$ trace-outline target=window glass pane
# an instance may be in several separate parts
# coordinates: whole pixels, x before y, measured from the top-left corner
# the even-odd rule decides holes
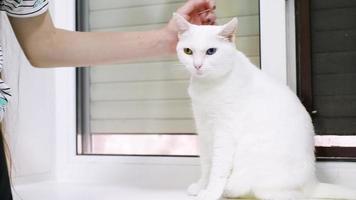
[[[134,135],[136,134],[113,134],[105,135],[101,134],[93,135],[93,153],[98,154],[114,154],[137,155],[157,155],[170,156],[179,155],[190,156],[194,156],[198,155],[197,140],[197,135],[177,135],[171,134],[167,135],[147,134],[142,135],[140,134]]]
[[[82,142],[90,142],[90,153],[97,154],[132,154],[139,155],[143,154],[154,155],[196,155],[195,128],[187,89],[189,82],[189,76],[182,65],[175,59],[162,58],[153,60],[141,61],[105,66],[97,66],[89,70],[89,100],[90,109],[89,126],[91,138]],[[166,24],[175,10],[185,2],[185,0],[90,0],[87,9],[89,31],[144,31],[159,28]],[[249,57],[253,63],[259,66],[259,0],[218,0],[217,7],[218,24],[223,24],[236,15],[239,19],[239,30],[237,34],[237,47]]]
[[[326,135],[356,135],[356,129],[356,58],[356,2],[342,0],[336,1],[311,0],[311,28],[312,50],[312,64],[313,98],[314,108],[317,112],[314,117],[315,126],[317,134]]]

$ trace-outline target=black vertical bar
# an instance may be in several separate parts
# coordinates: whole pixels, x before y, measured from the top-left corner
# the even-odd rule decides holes
[[[90,84],[90,73],[89,68],[85,67],[80,67],[76,69],[77,100],[76,104],[77,106],[77,154],[87,154],[91,153],[92,147],[91,133],[90,126],[90,92],[89,88]],[[89,31],[89,0],[76,0],[76,31]]]
[[[295,0],[296,14],[296,21],[297,55],[297,62],[298,82],[297,86],[298,96],[310,114],[313,110],[312,82],[311,47],[311,40],[310,7],[310,0]]]

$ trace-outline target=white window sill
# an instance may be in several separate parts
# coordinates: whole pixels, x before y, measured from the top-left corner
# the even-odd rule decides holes
[[[194,200],[194,197],[187,196],[184,190],[179,190],[151,188],[123,187],[119,185],[96,184],[80,183],[72,183],[44,182],[38,183],[15,186],[14,200],[119,200],[117,199],[131,200]]]
[[[65,182],[60,183],[58,182],[39,182],[41,183],[25,184],[15,186],[14,195],[14,200],[116,200],[120,199],[129,200],[185,200],[194,199],[187,196],[184,190],[163,189],[155,188],[144,188],[125,186],[110,184],[83,183]]]

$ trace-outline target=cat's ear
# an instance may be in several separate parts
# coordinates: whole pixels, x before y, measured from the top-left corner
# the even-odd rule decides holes
[[[173,18],[177,26],[178,32],[180,34],[184,33],[185,32],[189,29],[191,25],[184,17],[177,13],[173,13]]]
[[[227,40],[231,42],[234,42],[235,40],[235,34],[237,30],[238,20],[235,16],[234,18],[224,25],[222,26],[222,30],[220,31],[219,36],[220,36]]]

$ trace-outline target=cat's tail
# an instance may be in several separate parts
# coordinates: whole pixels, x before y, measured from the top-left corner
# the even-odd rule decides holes
[[[305,190],[306,195],[310,198],[317,199],[324,199],[343,200],[356,200],[356,189],[352,189],[344,187],[338,185],[322,183],[316,183],[309,187]]]

